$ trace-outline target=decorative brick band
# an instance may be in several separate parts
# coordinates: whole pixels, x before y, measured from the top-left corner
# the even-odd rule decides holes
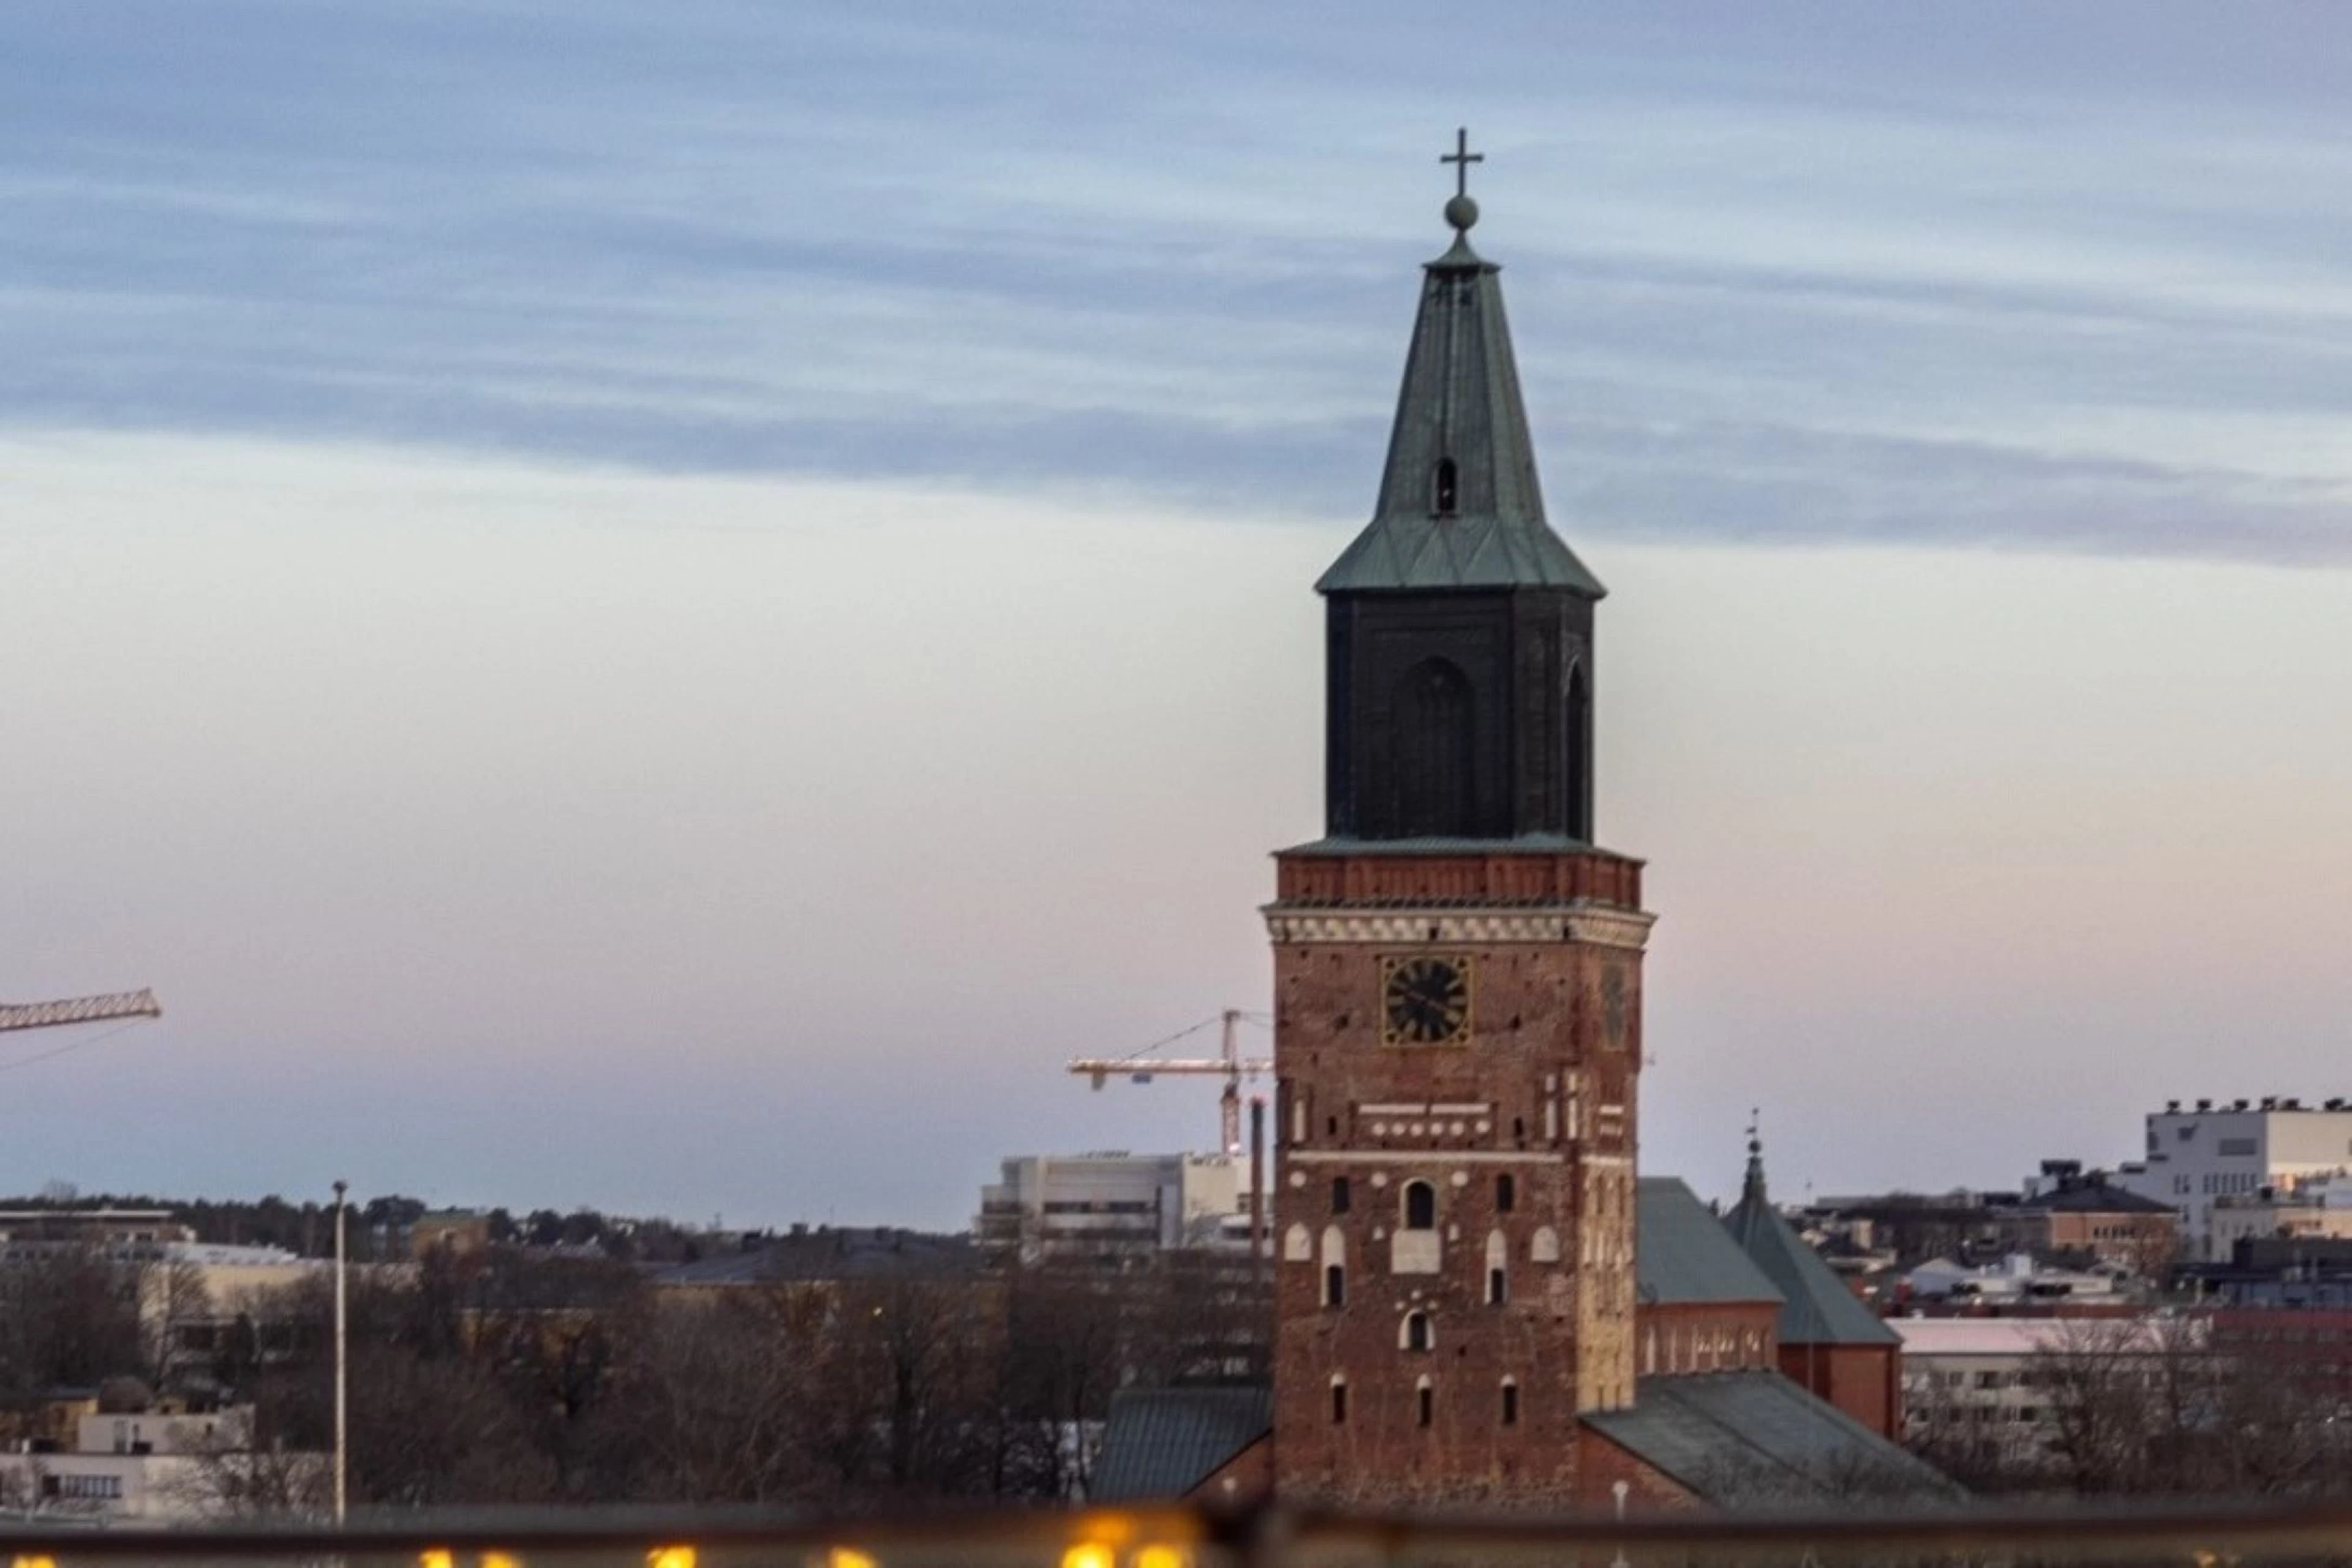
[[[1637,951],[1643,949],[1654,915],[1602,908],[1536,910],[1511,909],[1453,909],[1360,910],[1300,910],[1276,903],[1262,910],[1275,942],[1317,944],[1339,943],[1415,944],[1429,942],[1474,944],[1573,942]]]

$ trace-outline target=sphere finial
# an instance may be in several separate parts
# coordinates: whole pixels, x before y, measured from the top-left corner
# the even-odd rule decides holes
[[[1484,162],[1485,154],[1469,153],[1465,128],[1457,128],[1456,148],[1453,153],[1441,155],[1440,163],[1454,164],[1456,172],[1456,193],[1447,202],[1444,210],[1445,220],[1460,234],[1465,232],[1477,222],[1479,212],[1477,205],[1467,194],[1466,181],[1469,163]]]

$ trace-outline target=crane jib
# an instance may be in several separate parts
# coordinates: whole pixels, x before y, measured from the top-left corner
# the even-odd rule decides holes
[[[123,1019],[161,1017],[162,1010],[152,991],[143,989],[134,992],[33,1004],[0,1004],[0,1032],[58,1026]]]

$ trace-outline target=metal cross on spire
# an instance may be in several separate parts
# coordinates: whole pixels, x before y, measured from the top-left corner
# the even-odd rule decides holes
[[[1469,164],[1485,161],[1485,154],[1468,152],[1466,128],[1457,128],[1457,144],[1454,153],[1441,155],[1440,162],[1455,165],[1457,180],[1456,196],[1467,197],[1466,182]]]

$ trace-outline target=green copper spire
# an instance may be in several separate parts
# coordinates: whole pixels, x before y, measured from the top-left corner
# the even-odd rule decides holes
[[[1537,587],[1561,588],[1597,600],[1606,591],[1548,525],[1498,280],[1499,268],[1477,256],[1467,238],[1479,209],[1465,189],[1469,163],[1480,161],[1459,132],[1456,152],[1443,160],[1457,169],[1457,190],[1444,208],[1454,239],[1445,255],[1428,264],[1375,516],[1317,584],[1322,593]]]

